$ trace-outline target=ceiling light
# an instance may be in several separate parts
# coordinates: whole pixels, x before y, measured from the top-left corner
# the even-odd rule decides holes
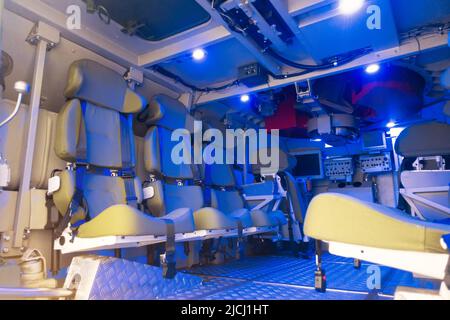
[[[250,100],[250,96],[247,94],[245,94],[240,97],[240,101],[243,103],[248,103]]]
[[[342,14],[349,15],[355,13],[361,9],[364,3],[364,0],[340,0],[339,3],[339,9]]]
[[[394,128],[396,126],[396,122],[392,121],[391,121],[386,125],[388,129],[389,128]]]
[[[380,65],[378,64],[372,64],[368,66],[367,66],[365,70],[367,74],[373,74],[377,73],[380,69]]]
[[[192,58],[197,61],[200,61],[205,59],[206,55],[206,51],[202,49],[195,49],[192,54]]]

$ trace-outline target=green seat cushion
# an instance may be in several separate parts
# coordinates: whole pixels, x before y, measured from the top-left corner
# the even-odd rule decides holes
[[[134,208],[126,205],[115,205],[107,209],[90,221],[80,226],[78,233],[79,238],[92,238],[112,236],[147,236],[151,235],[158,236],[165,236],[167,231],[166,222],[161,219],[149,216]],[[165,219],[169,219],[174,221],[176,233],[184,233],[193,232],[194,228],[192,216],[192,212],[188,209],[181,209],[166,216]]]
[[[326,193],[315,197],[309,207],[306,218],[304,230],[306,235],[312,238],[325,241],[365,246],[386,249],[436,253],[446,253],[440,242],[443,235],[450,233],[450,226],[420,221],[398,210],[371,203],[361,201],[345,195]]]

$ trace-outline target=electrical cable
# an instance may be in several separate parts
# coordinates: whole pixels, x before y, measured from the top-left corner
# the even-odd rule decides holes
[[[366,48],[354,51],[346,55],[340,56],[342,57],[337,57],[330,62],[318,65],[307,65],[298,63],[290,60],[282,56],[273,50],[274,49],[269,48],[266,52],[274,58],[287,65],[295,68],[300,69],[311,71],[317,71],[330,69],[338,66],[349,63],[356,59],[365,55],[372,51],[368,48]]]
[[[2,127],[11,121],[17,114],[19,112],[23,96],[24,95],[28,93],[29,93],[30,87],[27,83],[22,81],[18,81],[17,83],[16,81],[14,88],[15,90],[18,94],[18,96],[15,108],[11,115],[6,118],[5,120],[0,123],[0,128]]]
[[[0,128],[2,127],[8,123],[16,116],[20,109],[22,98],[22,93],[19,93],[17,102],[14,110],[10,115],[10,116],[5,119],[5,120],[0,123]]]
[[[315,65],[308,65],[295,62],[284,57],[269,47],[264,50],[275,59],[291,67],[304,70],[300,72],[279,75],[270,73],[271,77],[277,80],[287,79],[304,75],[316,71],[331,69],[351,62],[372,52],[372,49],[366,48],[358,50],[330,59],[326,63]],[[218,87],[209,87],[201,88],[189,83],[180,77],[160,66],[155,66],[151,69],[181,84],[194,91],[204,93],[208,93],[214,91],[220,91],[225,90],[234,86],[238,86],[240,83],[239,79]],[[409,32],[402,34],[403,39],[421,36],[428,34],[436,33],[436,31],[443,32],[450,30],[450,24],[431,25],[415,29]],[[232,17],[226,14],[227,13],[215,4],[214,0],[212,3],[212,8],[218,11],[218,12],[227,25],[234,31],[248,38],[248,35],[243,28],[236,23]]]

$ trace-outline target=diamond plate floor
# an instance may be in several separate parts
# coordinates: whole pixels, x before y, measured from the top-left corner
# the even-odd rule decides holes
[[[318,293],[314,290],[314,279],[315,263],[313,258],[308,260],[286,256],[250,257],[240,261],[235,261],[222,265],[201,266],[185,271],[187,273],[198,275],[204,278],[204,283],[200,288],[179,293],[169,299],[218,300],[351,300],[376,299],[391,299],[397,286],[419,287],[429,289],[437,289],[439,285],[430,281],[413,279],[413,274],[386,267],[380,266],[381,280],[381,290],[374,292],[368,289],[367,282],[369,278],[368,268],[374,265],[364,262],[359,270],[353,268],[353,260],[326,254],[324,258],[324,267],[327,272],[328,291],[324,294]]]

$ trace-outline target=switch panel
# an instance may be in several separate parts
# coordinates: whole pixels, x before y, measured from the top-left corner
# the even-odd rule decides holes
[[[369,174],[370,173],[378,173],[389,172],[393,170],[392,161],[390,153],[382,153],[384,154],[372,155],[366,155],[360,157],[360,162],[361,170],[365,173]]]
[[[347,158],[343,159],[330,159],[325,161],[325,173],[327,177],[331,180],[346,180],[354,174],[354,164],[352,158]]]

